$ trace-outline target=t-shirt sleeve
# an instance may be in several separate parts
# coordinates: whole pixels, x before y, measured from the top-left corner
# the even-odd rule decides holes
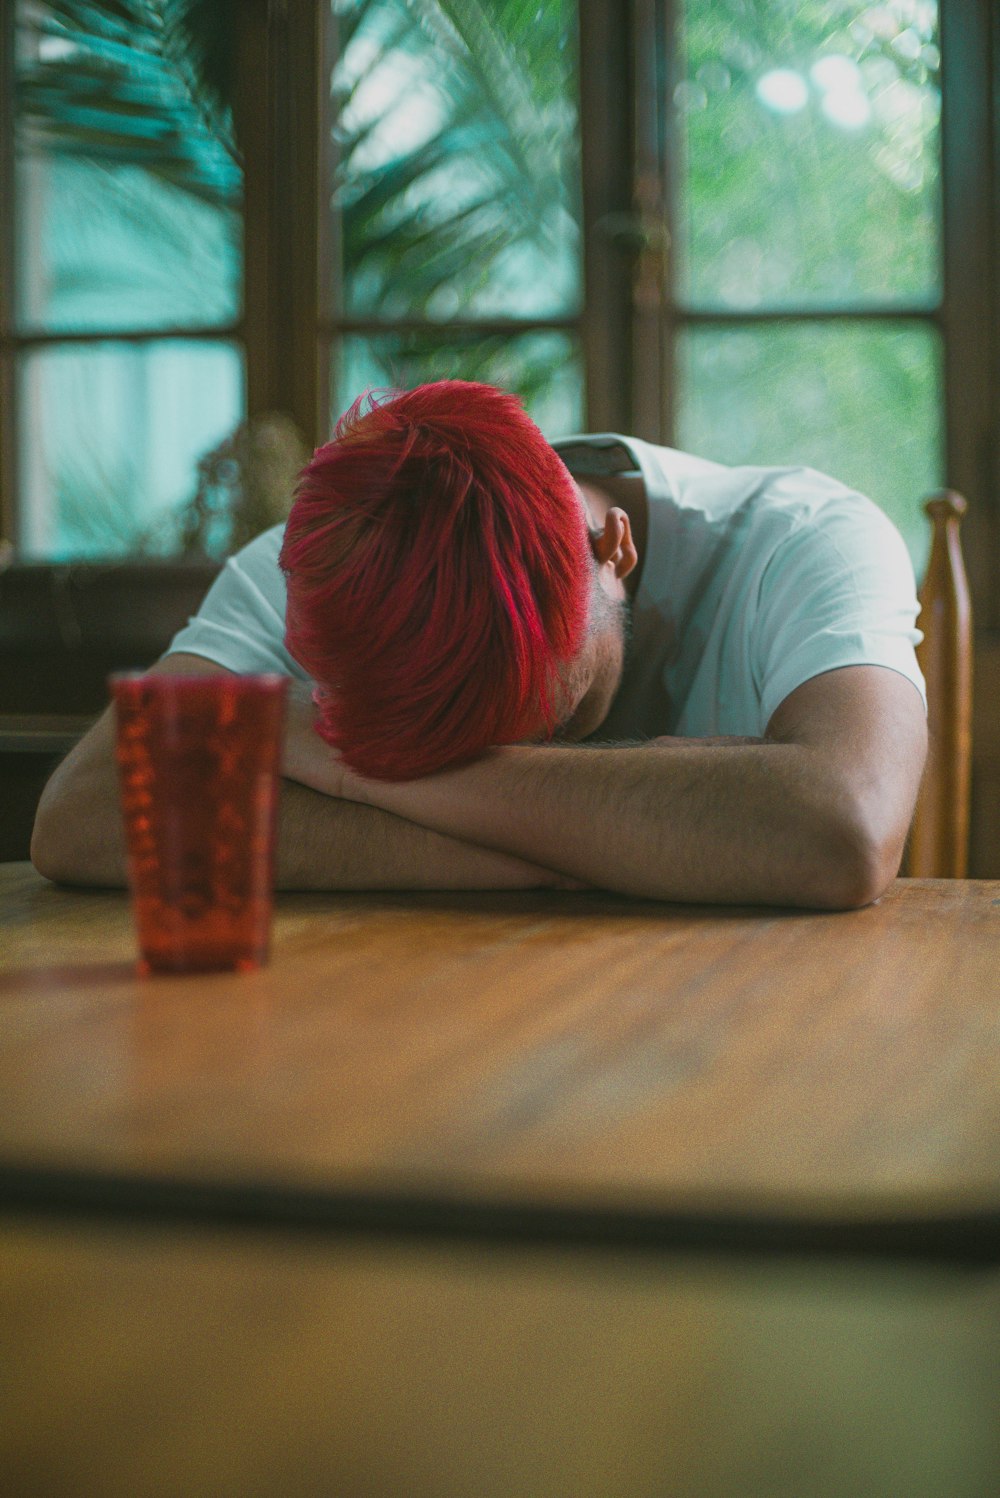
[[[260,535],[227,561],[210,588],[197,614],[174,636],[167,653],[187,652],[199,655],[237,673],[275,672],[305,680],[308,674],[291,658],[284,645],[285,584],[278,563],[283,528],[279,526]]]
[[[778,706],[799,685],[827,671],[853,665],[876,665],[895,670],[914,683],[926,707],[926,688],[914,651],[922,636],[915,623],[919,606],[911,561],[902,537],[882,511],[861,496],[851,493],[804,520],[775,549],[762,575],[753,642],[753,667],[764,729]]]

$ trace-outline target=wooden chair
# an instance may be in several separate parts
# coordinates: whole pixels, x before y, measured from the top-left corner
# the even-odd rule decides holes
[[[963,878],[967,871],[971,770],[973,636],[970,598],[958,528],[968,505],[960,493],[944,490],[932,496],[924,507],[933,528],[928,568],[919,595],[921,609],[917,623],[925,636],[916,653],[927,683],[930,742],[928,761],[909,839],[905,872],[915,878]]]

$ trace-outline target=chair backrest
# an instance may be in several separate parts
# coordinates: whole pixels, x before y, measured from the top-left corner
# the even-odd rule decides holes
[[[973,637],[970,597],[958,531],[968,505],[963,497],[953,491],[939,491],[923,506],[933,527],[928,567],[919,595],[921,609],[917,623],[925,637],[916,652],[927,684],[930,746],[928,760],[909,839],[905,872],[912,877],[964,878],[967,869],[971,773]]]

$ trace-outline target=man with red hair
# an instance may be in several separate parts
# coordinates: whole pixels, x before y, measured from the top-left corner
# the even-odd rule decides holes
[[[354,405],[304,471],[289,519],[230,559],[202,606],[155,671],[282,670],[294,680],[285,751],[277,878],[283,888],[474,888],[598,886],[643,898],[851,908],[875,900],[897,872],[926,754],[926,728],[912,569],[898,533],[865,498],[811,469],[733,469],[615,434],[548,443],[512,397],[487,386],[449,381]],[[108,713],[53,776],[40,805],[31,855],[42,873],[72,882],[123,883],[125,870]]]

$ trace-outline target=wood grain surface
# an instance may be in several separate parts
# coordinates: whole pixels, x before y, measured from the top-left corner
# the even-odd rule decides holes
[[[0,1234],[0,1460],[4,1490],[21,1498],[367,1498],[598,1498],[984,1498],[1000,1490],[996,1419],[1000,1380],[995,1352],[1000,1323],[999,1277],[866,1267],[729,1266],[564,1252],[461,1251],[360,1241],[305,1245],[266,1235],[64,1229],[15,1221]]]
[[[122,894],[58,890],[20,864],[0,873],[0,1160],[15,1165],[142,1173],[192,1181],[275,1182],[297,1186],[380,1185],[537,1202],[651,1203],[670,1198],[808,1204],[817,1211],[920,1210],[944,1202],[1000,1202],[1000,883],[902,880],[873,908],[840,915],[672,907],[588,894],[280,896],[271,966],[253,975],[137,979],[127,899]]]

